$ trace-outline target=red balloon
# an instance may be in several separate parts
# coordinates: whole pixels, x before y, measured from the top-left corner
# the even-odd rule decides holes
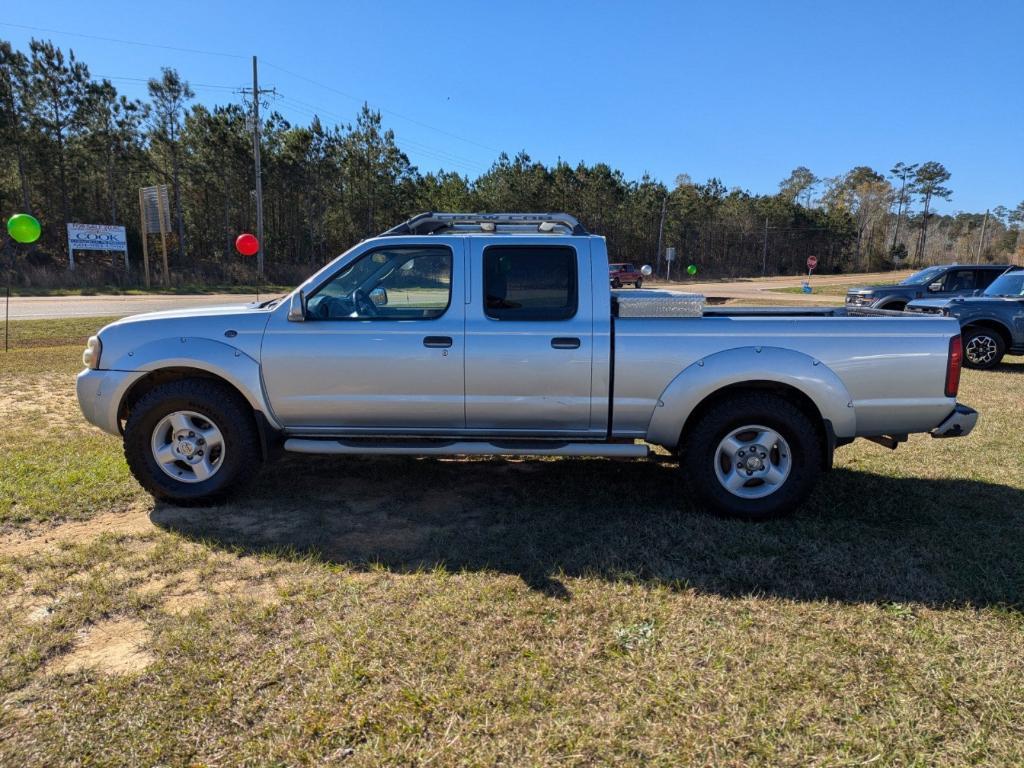
[[[236,249],[241,255],[249,257],[257,254],[259,250],[259,243],[257,239],[254,235],[247,233],[243,233],[236,238],[235,245]]]

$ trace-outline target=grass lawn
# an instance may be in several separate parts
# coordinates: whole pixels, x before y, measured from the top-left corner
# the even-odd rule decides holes
[[[815,294],[819,294],[831,296],[845,296],[850,288],[858,286],[853,284],[819,284],[815,282],[815,278],[811,278],[811,285]],[[801,286],[791,287],[773,288],[768,290],[777,293],[803,293]],[[893,285],[897,282],[893,280],[874,280],[869,283],[865,281],[864,285]]]
[[[895,452],[862,441],[839,451],[835,469],[795,517],[758,525],[715,519],[690,504],[676,465],[595,460],[285,459],[225,507],[183,509],[153,503],[128,475],[117,440],[88,426],[79,417],[72,388],[84,338],[103,321],[18,323],[18,336],[36,340],[0,358],[0,756],[0,765],[662,765],[1021,765],[1024,756],[1024,459],[1019,434],[1024,396],[1024,358],[990,372],[965,371],[960,398],[983,412],[974,435],[940,442],[919,435]]]

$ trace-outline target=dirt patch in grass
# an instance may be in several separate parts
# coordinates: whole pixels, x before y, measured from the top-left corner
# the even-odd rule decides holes
[[[22,420],[51,428],[66,428],[83,429],[88,426],[81,415],[75,393],[71,387],[54,388],[51,376],[37,375],[23,378],[16,386],[5,386],[0,396],[0,419],[2,423],[10,425],[13,421]]]
[[[109,674],[129,674],[139,672],[151,664],[156,659],[147,648],[150,641],[150,634],[145,624],[137,619],[125,618],[100,622],[82,631],[69,651],[53,660],[46,667],[47,674],[65,674],[87,669]]]
[[[144,502],[122,511],[104,513],[84,521],[68,522],[57,526],[42,524],[21,528],[0,537],[0,552],[13,556],[30,554],[72,543],[78,544],[95,539],[106,533],[125,534],[138,534],[152,531],[154,527],[149,516],[152,507]]]
[[[276,604],[281,589],[285,582],[278,577],[264,580],[205,575],[198,570],[190,569],[166,578],[155,578],[140,585],[136,590],[144,596],[156,598],[162,611],[175,616],[181,616],[207,607],[220,597],[232,600],[243,600],[262,605]]]

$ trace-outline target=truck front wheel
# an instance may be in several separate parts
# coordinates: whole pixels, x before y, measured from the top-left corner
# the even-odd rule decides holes
[[[823,449],[819,432],[809,416],[787,398],[768,392],[738,394],[722,400],[698,418],[696,424],[684,434],[681,449],[681,466],[695,495],[707,506],[718,513],[751,520],[761,520],[792,512],[809,494],[823,469]]]
[[[249,406],[233,389],[217,381],[202,379],[181,379],[158,385],[141,397],[131,410],[125,427],[124,452],[130,470],[141,485],[157,499],[184,505],[218,501],[256,471],[260,464],[259,438]]]

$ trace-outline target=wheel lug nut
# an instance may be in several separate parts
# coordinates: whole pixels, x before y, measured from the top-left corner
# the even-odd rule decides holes
[[[190,438],[195,436],[195,434],[193,431],[189,431],[189,436]]]

